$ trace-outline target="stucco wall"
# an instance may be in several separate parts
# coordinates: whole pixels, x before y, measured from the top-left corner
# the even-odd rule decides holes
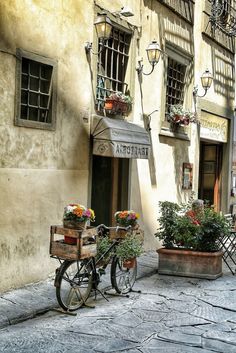
[[[0,84],[1,99],[0,122],[0,137],[2,141],[0,151],[0,203],[1,207],[0,227],[1,231],[0,240],[0,292],[16,286],[46,278],[56,265],[56,261],[49,258],[49,232],[51,224],[61,223],[63,208],[68,202],[80,202],[84,204],[88,203],[89,145],[90,85],[90,78],[86,56],[84,50],[84,42],[92,39],[93,34],[88,24],[93,22],[93,2],[75,1],[11,1],[0,3],[0,24],[1,28],[0,49],[0,73],[2,78]],[[56,131],[51,131],[14,126],[15,75],[16,59],[16,47],[56,60],[58,64],[58,87],[57,96]]]

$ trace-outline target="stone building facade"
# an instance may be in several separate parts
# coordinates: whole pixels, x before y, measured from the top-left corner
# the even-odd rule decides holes
[[[49,256],[49,225],[61,223],[64,206],[71,202],[78,202],[93,208],[97,216],[97,223],[114,224],[113,212],[120,209],[133,209],[140,213],[140,223],[145,232],[145,249],[151,249],[158,245],[154,236],[157,227],[158,201],[165,200],[180,202],[188,200],[193,192],[199,197],[209,199],[219,211],[228,212],[230,206],[232,142],[234,94],[234,39],[221,29],[213,30],[211,20],[211,1],[173,0],[112,1],[104,0],[91,1],[73,0],[64,1],[32,0],[10,0],[6,2],[2,0],[0,4],[0,89],[1,93],[0,128],[1,139],[0,162],[1,223],[0,250],[0,292],[46,278],[54,269],[56,264]],[[191,123],[186,126],[174,126],[169,122],[168,113],[171,105],[178,103],[192,111],[197,111],[201,124]],[[132,96],[132,109],[125,113],[105,110],[106,97],[118,91]],[[97,16],[105,12],[112,22],[111,38],[99,45],[94,26]],[[192,92],[195,85],[199,86],[197,95],[201,95],[200,75],[207,68],[213,73],[214,81],[204,98],[197,97],[195,105]],[[151,66],[146,57],[146,48],[153,39],[158,42],[162,51],[159,61],[150,75]],[[137,62],[141,62],[143,73],[137,74]],[[92,50],[85,51],[86,42],[92,43]]]

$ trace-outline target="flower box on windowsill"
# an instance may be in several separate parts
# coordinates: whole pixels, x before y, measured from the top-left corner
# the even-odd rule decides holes
[[[130,111],[130,107],[129,103],[118,101],[120,100],[113,99],[109,99],[108,97],[105,102],[105,110],[110,114],[124,114],[129,112]]]
[[[106,98],[104,107],[106,111],[110,114],[128,114],[131,110],[132,106],[132,102],[131,97],[120,92],[116,92],[118,93],[113,93],[108,97]]]

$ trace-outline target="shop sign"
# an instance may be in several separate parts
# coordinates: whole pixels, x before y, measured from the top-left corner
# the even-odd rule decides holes
[[[209,113],[202,111],[201,115],[200,124],[200,137],[206,139],[214,141],[226,143],[227,142],[228,134],[228,120],[224,118],[219,117]]]
[[[121,158],[129,158],[148,159],[149,156],[150,146],[146,145],[139,145],[121,142],[111,141],[96,141],[95,139],[93,149],[93,154],[112,157]]]

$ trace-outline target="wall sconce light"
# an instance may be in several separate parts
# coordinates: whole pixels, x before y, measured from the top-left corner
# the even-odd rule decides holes
[[[193,90],[193,95],[195,98],[198,97],[204,97],[206,94],[211,85],[213,80],[213,76],[207,68],[203,74],[202,73],[201,79],[201,83],[204,90],[205,91],[203,95],[198,95],[198,88],[196,85]]]
[[[90,52],[95,55],[96,55],[100,54],[104,46],[105,40],[109,39],[111,32],[113,26],[112,25],[111,21],[105,12],[101,14],[100,13],[94,23],[95,28],[98,39],[99,40],[101,45],[102,45],[100,50],[98,51],[100,52],[94,52],[92,48],[92,44],[91,42],[87,42],[85,46],[86,53],[89,54],[90,54]]]
[[[162,52],[158,43],[156,42],[158,41],[153,40],[149,45],[147,49],[146,49],[148,60],[152,67],[150,72],[148,73],[143,72],[143,68],[142,59],[138,61],[138,66],[136,69],[138,73],[138,74],[149,75],[154,71],[155,66],[158,62],[159,61],[161,52]]]

